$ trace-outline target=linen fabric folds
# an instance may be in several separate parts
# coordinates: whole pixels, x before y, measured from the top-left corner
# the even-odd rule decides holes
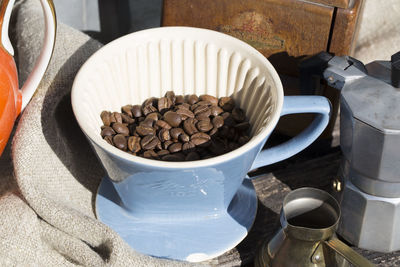
[[[10,167],[6,168],[9,186],[2,187],[0,227],[0,266],[7,266],[195,266],[190,263],[158,259],[135,252],[111,229],[96,219],[94,202],[99,183],[104,175],[104,171],[75,120],[70,103],[70,92],[75,75],[87,58],[102,46],[87,35],[58,22],[56,42],[52,59],[44,77],[34,96],[21,117],[14,135],[12,150],[12,160],[14,167],[14,175],[16,182],[10,178],[11,174]],[[23,84],[32,68],[40,51],[44,31],[42,11],[39,0],[18,1],[13,11],[13,34],[16,53],[15,59],[18,63],[20,84]],[[5,152],[4,158],[9,157],[9,148]]]

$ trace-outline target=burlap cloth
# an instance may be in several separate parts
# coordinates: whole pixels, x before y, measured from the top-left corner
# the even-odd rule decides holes
[[[12,142],[12,150],[10,141],[0,160],[0,266],[73,266],[77,265],[92,266],[185,266],[190,264],[156,259],[136,253],[114,232],[95,218],[94,209],[95,193],[103,175],[103,170],[74,119],[70,102],[70,91],[74,76],[84,61],[102,45],[78,31],[59,23],[57,33],[57,40],[52,60],[44,78],[32,100],[20,118]],[[366,62],[376,59],[387,59],[395,51],[400,49],[400,28],[398,23],[400,2],[396,0],[386,1],[374,1],[368,0],[365,9],[366,16],[361,26],[359,41],[355,56]],[[14,10],[12,23],[13,39],[19,69],[20,83],[25,80],[32,67],[41,45],[43,31],[41,9],[37,0],[19,1]],[[375,17],[382,27],[374,25]]]
[[[94,201],[97,188],[104,174],[100,165],[75,121],[70,102],[70,92],[74,77],[82,64],[93,52],[100,48],[100,44],[86,35],[63,24],[58,24],[57,38],[53,57],[45,75],[35,95],[21,117],[13,139],[12,158],[16,183],[12,179],[10,166],[5,163],[9,155],[7,150],[1,162],[9,177],[1,183],[2,195],[0,209],[0,265],[35,266],[70,266],[74,265],[95,266],[186,266],[190,264],[152,258],[135,252],[113,231],[94,217]],[[15,29],[15,40],[21,82],[25,80],[32,67],[40,48],[44,29],[39,0],[19,2],[14,11]]]

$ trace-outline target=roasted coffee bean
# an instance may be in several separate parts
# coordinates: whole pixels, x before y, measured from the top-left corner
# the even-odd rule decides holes
[[[220,114],[221,118],[222,116],[225,121],[227,118],[231,116],[231,113],[228,112],[224,112]]]
[[[104,138],[106,136],[111,136],[116,134],[116,133],[113,129],[113,128],[107,126],[103,128],[101,132],[101,136]]]
[[[234,108],[232,111],[232,116],[234,120],[238,122],[242,122],[246,120],[245,114],[243,110],[239,108]]]
[[[126,105],[121,107],[121,112],[131,117],[133,117],[132,112],[132,107],[134,106],[130,105]]]
[[[190,138],[187,134],[183,133],[184,134],[179,135],[179,141],[183,142],[187,142],[191,139]]]
[[[193,112],[196,118],[196,119],[201,120],[208,118],[211,114],[211,110],[209,106],[205,105],[200,105]]]
[[[216,135],[218,132],[218,128],[217,127],[213,127],[213,129],[208,133],[211,137],[216,136]]]
[[[207,155],[209,154],[209,150],[203,147],[196,147],[196,152],[200,154],[199,155],[201,156],[202,159],[205,155]]]
[[[236,123],[231,114],[227,112],[224,112],[226,113],[223,113],[221,117],[225,117],[223,116],[227,113],[228,113],[228,116],[225,116],[227,118],[224,118],[224,125],[231,127],[235,125]]]
[[[143,110],[143,113],[146,117],[149,114],[157,111],[157,107],[156,109],[155,107],[151,105],[148,105],[144,106],[142,110]]]
[[[153,150],[148,150],[143,153],[143,157],[150,159],[155,159],[159,158],[158,154]]]
[[[160,116],[161,118],[161,115],[159,113],[155,112],[151,113],[146,116],[146,119],[150,119],[156,122],[156,120],[157,122]]]
[[[195,144],[194,144],[190,141],[186,142],[182,145],[182,151],[186,153],[187,152],[193,151],[195,148]]]
[[[218,106],[212,106],[211,109],[211,115],[213,116],[217,116],[221,114],[222,112],[223,114],[223,109]]]
[[[163,142],[167,141],[171,139],[170,133],[168,129],[161,129],[158,133],[158,138],[159,138],[161,142]]]
[[[115,116],[111,113],[110,118],[110,127],[114,122],[115,124],[116,120]]]
[[[178,152],[182,150],[182,143],[175,143],[171,144],[168,148],[168,150],[172,153]]]
[[[238,140],[239,145],[243,145],[249,141],[251,139],[247,136],[240,136]]]
[[[235,103],[234,100],[230,97],[221,97],[219,100],[219,106],[225,111],[229,111],[227,112],[233,111],[231,110],[235,107]]]
[[[129,132],[131,136],[136,135],[138,136],[138,133],[136,133],[136,129],[137,125],[135,124],[130,124],[128,125],[129,131]]]
[[[170,134],[173,139],[177,140],[181,134],[184,134],[184,130],[183,132],[182,128],[173,128],[170,130]]]
[[[163,149],[159,151],[158,150],[157,154],[159,157],[163,157],[162,156],[170,154],[169,150]]]
[[[168,123],[163,120],[159,120],[156,122],[156,126],[157,125],[162,128],[166,129],[170,129],[172,128]]]
[[[180,115],[175,112],[171,111],[169,111],[164,114],[164,120],[173,127],[178,127],[180,124],[182,120]]]
[[[152,135],[148,135],[142,138],[140,143],[142,148],[143,149],[147,150],[154,149],[160,141],[156,136]]]
[[[127,148],[127,141],[125,136],[121,134],[118,134],[113,137],[113,142],[116,147],[120,149],[125,151]]]
[[[183,127],[185,131],[188,135],[193,135],[193,134],[198,132],[197,128],[196,127],[196,123],[195,125],[196,121],[192,118],[188,118],[190,119],[185,120],[183,124]]]
[[[176,97],[174,92],[172,91],[167,91],[165,95],[164,96],[168,98],[172,105],[175,105]]]
[[[136,131],[140,136],[155,135],[155,129],[152,127],[141,125],[140,125],[136,127]]]
[[[153,127],[153,126],[155,122],[153,119],[145,117],[147,118],[138,125],[148,127]]]
[[[184,103],[184,96],[182,95],[176,95],[175,98],[175,105],[179,105]]]
[[[104,125],[106,126],[110,126],[111,124],[111,112],[107,111],[102,111],[100,116]]]
[[[250,127],[250,126],[249,122],[245,121],[246,122],[242,122],[235,125],[234,128],[240,131],[247,131]]]
[[[213,125],[210,121],[209,119],[207,120],[200,120],[196,125],[197,129],[201,132],[206,132],[210,131],[213,127]]]
[[[204,133],[197,133],[191,136],[191,142],[197,146],[201,145],[205,145],[211,139],[210,136]]]
[[[141,146],[140,144],[141,138],[139,137],[134,136],[130,136],[128,139],[127,143],[128,147],[129,150],[135,153],[139,152],[141,150]]]
[[[183,108],[178,108],[176,111],[176,113],[180,115],[182,119],[182,120],[186,120],[188,118],[194,118],[194,114],[189,109],[185,108],[181,107]]]
[[[162,147],[163,143],[162,141],[161,143],[160,139],[156,146],[156,150],[158,151],[163,149],[163,145]]]
[[[240,139],[240,133],[239,135],[240,131],[235,131],[235,134],[233,139],[232,140],[232,141],[237,142],[238,142],[239,137]]]
[[[212,119],[212,123],[214,127],[219,128],[223,126],[224,124],[224,120],[222,116],[217,116]]]
[[[237,143],[235,142],[229,142],[228,146],[231,151],[236,149],[241,146]]]
[[[198,102],[194,105],[192,106],[198,106],[205,105],[211,107],[213,105],[210,101],[206,100],[202,100]]]
[[[109,135],[110,136],[105,136],[104,139],[106,142],[112,145],[114,145],[112,139],[113,141],[113,136]]]
[[[208,148],[213,154],[217,155],[221,155],[227,152],[227,148],[224,142],[219,138],[214,138],[216,139],[213,139],[209,147]]]
[[[123,123],[122,121],[122,117],[120,113],[117,112],[113,112],[111,115],[111,122],[113,123],[117,122],[118,123]]]
[[[220,114],[219,117],[223,117],[222,118],[224,122],[224,126],[225,125],[230,127],[235,125],[236,123],[234,119],[232,117],[231,113],[227,112],[224,112]]]
[[[211,110],[210,110],[209,106],[205,105],[200,105],[196,107],[193,112],[195,116],[196,115],[197,115],[204,112],[209,111],[210,111],[210,115],[211,114]]]
[[[207,109],[206,111],[199,113],[195,116],[196,119],[201,120],[208,119],[211,114],[211,109]]]
[[[121,134],[125,136],[129,136],[129,128],[123,124],[121,123],[115,122],[117,123],[113,123],[112,127],[115,132],[119,134]]]
[[[208,145],[206,144],[210,141],[209,140],[201,138],[192,138],[191,140],[193,144],[195,144],[197,146],[204,145]]]
[[[172,100],[166,97],[163,97],[158,100],[158,111],[161,113],[165,112],[164,111],[169,109],[172,105]]]
[[[157,103],[158,99],[155,97],[151,97],[147,99],[146,99],[143,104],[143,106],[150,106],[157,107]]]
[[[187,102],[191,105],[192,105],[198,102],[199,99],[197,95],[193,94],[191,96],[190,94],[187,98]]]
[[[164,149],[168,149],[169,146],[174,143],[172,140],[167,140],[169,141],[165,141],[162,145],[163,150]]]
[[[183,103],[180,105],[176,107],[179,108],[185,108],[191,110],[191,105],[190,105],[187,103]]]
[[[131,110],[133,117],[137,118],[142,116],[141,106],[139,105],[134,105]]]
[[[234,128],[229,128],[229,131],[226,137],[227,138],[231,140],[233,140],[235,138],[236,134],[236,132]]]
[[[123,123],[131,124],[135,122],[135,119],[134,119],[128,115],[123,113],[121,115]]]
[[[200,106],[203,106],[212,107],[212,106],[211,102],[207,101],[200,101],[190,106],[190,110],[194,111],[196,109]]]
[[[200,155],[198,153],[194,152],[190,152],[186,155],[185,159],[186,161],[190,161],[199,160],[200,159]]]
[[[177,111],[179,109],[185,109],[190,110],[190,108],[191,106],[186,103],[181,103],[183,104],[175,105],[174,110],[175,111]]]
[[[159,98],[152,97],[147,99],[140,105],[126,105],[121,107],[121,113],[104,111],[100,114],[103,124],[101,128],[101,136],[110,144],[131,154],[152,159],[157,159],[175,161],[193,160],[204,159],[223,154],[235,149],[249,141],[248,133],[251,125],[246,120],[244,111],[235,107],[235,103],[232,97],[222,97],[218,99],[214,96],[204,95],[197,97],[197,95],[175,95],[173,91],[168,91],[163,97]]]
[[[169,154],[162,157],[161,159],[167,161],[184,161],[185,159],[185,158],[184,154],[179,153],[175,153],[173,154]]]
[[[218,104],[218,98],[215,97],[207,94],[203,95],[202,95],[198,98],[202,101],[209,101],[212,105],[217,106]]]
[[[220,128],[219,129],[219,136],[226,137],[228,135],[229,131],[229,127],[225,125],[224,125]]]
[[[193,134],[191,137],[191,139],[196,138],[200,138],[209,140],[211,139],[209,135],[205,133],[201,132],[199,133]]]

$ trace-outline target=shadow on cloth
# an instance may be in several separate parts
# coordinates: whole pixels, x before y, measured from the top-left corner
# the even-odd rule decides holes
[[[2,155],[0,157],[0,198],[10,192],[17,191],[17,185],[15,180],[13,176],[13,164],[11,158],[11,141],[15,131],[15,126],[14,129],[10,136],[9,140],[4,150]]]
[[[41,121],[43,134],[47,142],[51,148],[64,165],[79,183],[92,192],[92,206],[94,214],[95,212],[95,200],[97,190],[102,178],[105,174],[101,165],[91,147],[88,141],[81,130],[73,114],[71,103],[71,90],[74,78],[79,69],[71,66],[81,66],[86,60],[88,54],[92,54],[97,50],[97,46],[93,44],[94,40],[90,40],[83,45],[66,61],[57,74],[48,89],[43,103],[43,107],[41,111]]]

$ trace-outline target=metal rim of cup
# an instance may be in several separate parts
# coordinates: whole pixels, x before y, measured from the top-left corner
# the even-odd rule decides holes
[[[126,161],[147,166],[152,166],[157,168],[172,169],[182,169],[204,167],[229,161],[242,155],[259,144],[268,137],[275,127],[278,122],[283,105],[283,87],[280,79],[275,69],[269,61],[257,50],[248,44],[236,38],[226,34],[211,30],[191,27],[174,26],[172,27],[162,27],[144,30],[132,33],[121,37],[107,44],[94,53],[82,66],[78,72],[74,80],[71,92],[71,101],[73,112],[81,129],[90,140],[103,149],[114,156]],[[185,32],[194,31],[209,34],[211,38],[222,38],[229,42],[233,42],[242,49],[250,50],[252,56],[256,57],[263,64],[263,68],[269,73],[272,79],[275,84],[277,100],[275,113],[271,115],[271,119],[268,125],[255,136],[252,136],[249,142],[238,148],[225,154],[207,159],[193,161],[177,162],[173,162],[148,159],[131,155],[108,144],[101,139],[99,134],[94,134],[86,124],[80,119],[78,90],[84,90],[84,88],[79,89],[78,85],[84,74],[86,68],[89,68],[92,61],[102,57],[102,54],[106,54],[118,47],[121,43],[128,42],[133,38],[140,38],[140,35],[153,34],[156,36],[158,31],[171,31],[171,35],[175,31]]]
[[[304,187],[294,190],[287,194],[283,201],[280,219],[281,220],[281,224],[287,233],[299,239],[310,241],[325,240],[331,237],[335,232],[341,216],[340,206],[334,197],[328,193],[322,190],[316,188],[308,187]],[[301,199],[302,198],[313,198],[321,201],[331,206],[335,211],[336,218],[329,227],[314,228],[299,226],[294,225],[289,223],[286,214],[287,210],[284,210],[290,202]]]

